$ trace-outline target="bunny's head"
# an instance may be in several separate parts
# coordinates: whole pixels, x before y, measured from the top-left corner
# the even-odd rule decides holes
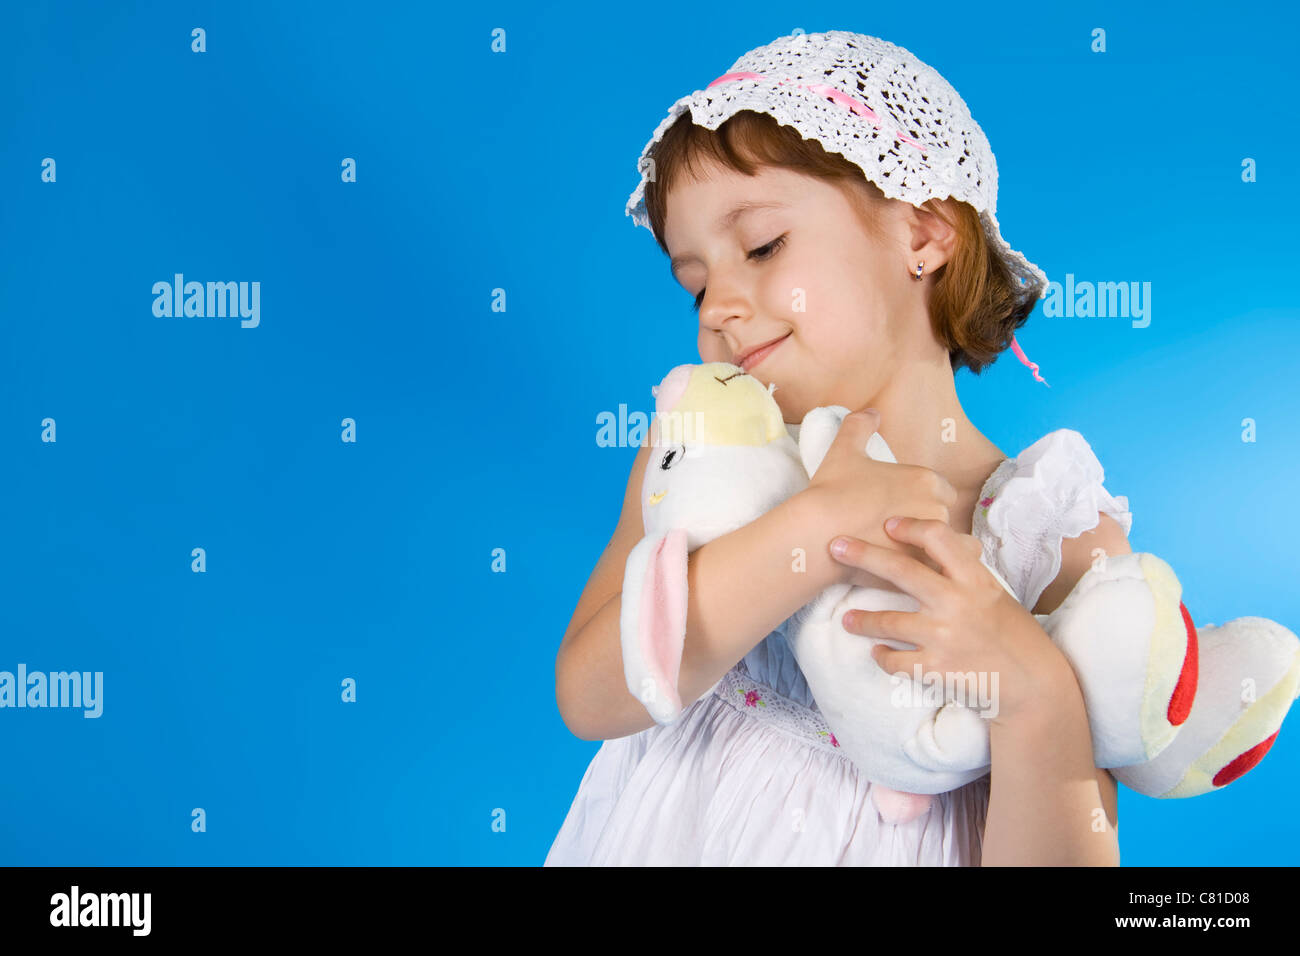
[[[646,535],[678,528],[688,533],[688,551],[744,525],[808,485],[806,472],[771,390],[730,362],[676,366],[653,391],[657,411],[649,429],[652,448],[642,484],[642,519]]]

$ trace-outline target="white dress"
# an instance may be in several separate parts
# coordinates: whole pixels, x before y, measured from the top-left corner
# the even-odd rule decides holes
[[[838,750],[785,640],[783,625],[760,642],[671,726],[655,725],[639,733],[604,741],[589,765],[544,865],[978,865],[989,796],[989,776],[937,797],[928,812],[905,825],[884,824],[870,798],[871,783]],[[1032,607],[1061,569],[1061,541],[1096,527],[1099,512],[1113,516],[1128,534],[1132,524],[1125,496],[1111,497],[1103,486],[1104,472],[1090,446],[1077,431],[1062,429],[1049,433],[1012,459],[1004,460],[985,483],[973,517],[972,533],[984,543],[984,560],[998,569],[1027,607]]]

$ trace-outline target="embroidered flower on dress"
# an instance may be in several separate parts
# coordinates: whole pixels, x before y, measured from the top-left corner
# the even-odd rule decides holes
[[[762,699],[760,694],[756,691],[752,690],[746,692],[738,688],[737,693],[744,694],[746,705],[751,707],[756,706],[761,706],[765,707],[768,705]]]
[[[835,747],[839,747],[838,741],[836,739],[833,733],[830,733],[826,731],[819,731],[819,736],[829,736],[831,744]]]
[[[990,506],[996,496],[988,496],[980,500],[981,510],[983,515],[987,516],[989,506]]]

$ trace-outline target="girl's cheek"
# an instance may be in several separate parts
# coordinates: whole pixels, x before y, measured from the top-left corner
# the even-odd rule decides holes
[[[710,330],[701,327],[698,337],[698,350],[703,363],[726,361],[728,356],[718,336]]]
[[[810,285],[814,277],[807,268],[792,267],[781,270],[773,275],[768,290],[769,299],[777,310],[779,315],[804,314],[809,307],[810,299],[814,298]]]

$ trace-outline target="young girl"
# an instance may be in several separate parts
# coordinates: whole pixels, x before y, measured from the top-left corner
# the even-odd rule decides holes
[[[649,226],[698,311],[700,360],[733,362],[774,390],[791,434],[810,408],[834,404],[852,409],[807,491],[690,554],[687,632],[678,685],[686,710],[671,726],[656,725],[625,683],[618,633],[624,560],[643,533],[639,494],[651,447],[636,455],[617,528],[583,592],[557,657],[557,698],[565,723],[579,738],[601,740],[545,865],[863,865],[1118,864],[1115,780],[1095,765],[1083,698],[1072,669],[1033,618],[1057,607],[1101,550],[1129,554],[1127,499],[1106,492],[1102,467],[1079,432],[1057,429],[1010,458],[974,428],[957,399],[953,374],[964,365],[977,373],[1009,345],[1041,380],[1012,337],[1046,289],[1046,276],[1002,240],[996,220],[996,166],[986,138],[953,88],[907,51],[875,38],[837,31],[783,38],[749,53],[705,89],[678,100],[643,152],[643,180],[628,204],[636,224]],[[863,583],[869,574],[884,578],[919,601],[918,613],[849,611],[843,624],[850,632],[910,642],[915,652],[877,648],[876,659],[888,672],[988,672],[1000,675],[999,714],[990,721],[992,774],[932,800],[927,811],[905,823],[887,822],[857,766],[841,755],[784,639],[784,621],[836,580]],[[877,429],[900,463],[875,462],[863,450]],[[805,574],[790,574],[790,553],[812,541]],[[1017,592],[1017,605],[981,566],[981,554]]]

